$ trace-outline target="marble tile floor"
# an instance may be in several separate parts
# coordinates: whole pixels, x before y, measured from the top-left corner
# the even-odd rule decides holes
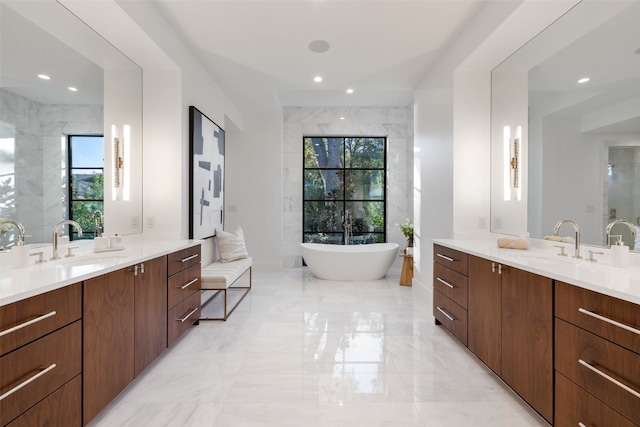
[[[251,427],[255,426],[300,427],[349,426],[455,427],[460,426],[491,427],[532,427],[548,425],[453,337],[433,322],[430,293],[419,286],[398,286],[399,268],[394,267],[384,280],[352,282],[321,281],[312,276],[305,267],[273,273],[261,273],[254,268],[253,289],[227,321],[203,321],[188,332],[125,390],[91,423],[90,427],[143,426]]]

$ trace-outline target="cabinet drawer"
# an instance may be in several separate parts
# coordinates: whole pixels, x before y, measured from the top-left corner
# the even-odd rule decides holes
[[[0,358],[0,394],[4,394],[24,383],[25,385],[0,401],[0,424],[4,425],[18,416],[81,372],[81,320],[43,337]]]
[[[555,310],[556,316],[640,354],[640,306],[636,304],[561,282],[557,282],[555,287],[556,299]],[[628,329],[635,329],[636,333]]]
[[[640,424],[640,355],[637,354],[560,319],[556,319],[556,370],[597,398],[636,424]]]
[[[434,262],[443,265],[464,275],[467,275],[468,269],[468,254],[459,251],[435,244],[434,245]]]
[[[187,330],[195,323],[199,321],[200,313],[200,304],[201,292],[195,292],[182,302],[168,312],[168,344],[169,346],[183,333]]]
[[[181,302],[192,293],[201,289],[201,280],[200,282],[201,268],[199,263],[170,277],[168,281],[168,304],[169,310]]]
[[[80,427],[82,424],[81,409],[81,377],[78,375],[72,380],[60,388],[6,426],[8,427],[58,426],[73,426]]]
[[[634,427],[634,424],[606,405],[569,380],[561,374],[556,374],[555,401],[555,412],[554,427],[574,427],[582,425],[587,426],[601,426]]]
[[[467,309],[467,298],[468,300],[467,287],[468,281],[467,277],[453,270],[446,268],[440,264],[434,262],[434,268],[433,287],[462,307]]]
[[[197,264],[199,265],[201,261],[201,248],[199,244],[179,251],[174,252],[168,255],[168,275],[170,276],[178,272]]]
[[[466,346],[467,344],[467,311],[448,298],[438,291],[434,289],[433,300],[433,311],[434,317]]]
[[[21,346],[41,337],[74,321],[81,317],[81,285],[78,283],[0,307],[0,335],[0,355],[5,354]],[[13,328],[14,332],[7,332]]]

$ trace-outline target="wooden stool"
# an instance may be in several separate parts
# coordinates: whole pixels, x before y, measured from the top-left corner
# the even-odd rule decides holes
[[[402,254],[399,256],[404,258],[400,277],[399,284],[405,286],[412,286],[413,270],[413,255]]]

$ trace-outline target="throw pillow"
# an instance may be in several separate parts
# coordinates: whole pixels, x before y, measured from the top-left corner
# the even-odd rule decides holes
[[[238,227],[235,233],[231,233],[220,230],[216,230],[216,235],[219,257],[220,257],[219,262],[229,262],[249,257],[248,255],[245,244],[243,231],[241,227]]]

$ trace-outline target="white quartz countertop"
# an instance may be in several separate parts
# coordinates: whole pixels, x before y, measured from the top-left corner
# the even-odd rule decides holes
[[[629,257],[630,261],[628,267],[622,268],[611,266],[611,254],[609,249],[603,248],[581,246],[581,255],[585,258],[580,260],[570,257],[574,252],[574,246],[570,244],[563,244],[565,251],[570,256],[562,257],[557,255],[559,250],[547,242],[537,242],[533,239],[529,239],[530,245],[529,249],[524,250],[501,248],[497,247],[497,238],[485,239],[433,239],[434,243],[506,265],[537,274],[631,302],[640,304],[640,267],[638,263],[639,254],[631,253]],[[598,262],[587,262],[588,250],[605,252],[601,255],[594,255]],[[552,243],[558,245],[557,241]]]
[[[40,264],[35,264],[36,257],[31,256],[29,266],[22,268],[12,268],[9,259],[11,255],[10,250],[0,255],[3,259],[0,266],[0,306],[5,305],[75,283],[114,271],[200,244],[200,240],[165,240],[145,239],[135,236],[125,236],[124,240],[123,249],[115,250],[95,251],[92,240],[71,242],[71,246],[78,246],[72,252],[76,255],[66,259],[67,249],[64,245],[58,248],[61,260],[48,260],[51,256],[51,245],[30,246],[30,253],[44,251],[44,258],[48,262]]]

